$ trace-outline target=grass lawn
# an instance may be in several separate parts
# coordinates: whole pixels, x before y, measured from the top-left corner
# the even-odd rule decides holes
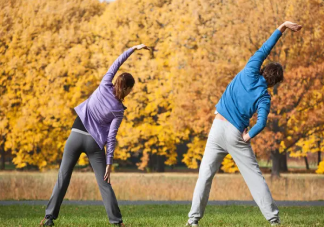
[[[187,220],[187,214],[190,208],[190,205],[129,205],[125,206],[120,206],[124,219],[124,223],[131,227],[140,226],[151,227],[155,226],[159,227],[168,226],[173,227],[184,226]],[[270,226],[261,214],[258,208],[253,206],[236,206],[208,206],[206,210],[205,216],[199,223],[201,227],[222,226],[235,226],[239,227],[246,226]],[[61,211],[60,216],[55,222],[55,226],[109,226],[105,211],[103,206],[85,206],[63,205]],[[0,226],[37,226],[44,215],[45,206],[15,205],[10,206],[0,206]],[[324,226],[324,207],[281,207],[280,212],[283,226],[289,226],[293,227],[300,226]]]

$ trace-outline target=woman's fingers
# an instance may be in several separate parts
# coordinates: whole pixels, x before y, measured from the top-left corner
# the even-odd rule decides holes
[[[110,180],[110,177],[107,173],[104,177],[104,181],[107,181],[109,184]]]
[[[137,45],[136,48],[137,50],[144,49],[149,50],[151,49],[144,44],[139,44],[141,45]]]
[[[109,176],[109,173],[106,169],[106,172],[104,176],[104,180],[106,181],[107,180]]]
[[[143,49],[148,49],[148,47],[143,44],[144,45],[140,48]]]
[[[110,175],[107,180],[107,183],[111,184],[110,183]]]

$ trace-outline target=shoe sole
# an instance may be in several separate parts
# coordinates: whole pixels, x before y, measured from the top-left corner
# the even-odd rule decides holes
[[[186,226],[193,227],[199,227],[199,225],[197,224],[191,224],[187,223]]]

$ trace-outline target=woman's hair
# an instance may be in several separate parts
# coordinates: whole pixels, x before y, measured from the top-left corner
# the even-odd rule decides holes
[[[116,98],[120,101],[123,101],[125,97],[125,91],[127,88],[131,88],[134,86],[135,82],[134,78],[133,77],[130,73],[123,73],[121,74],[120,74],[115,82],[114,87],[114,94]]]
[[[261,69],[260,73],[265,79],[267,81],[268,87],[272,87],[278,83],[283,81],[283,68],[281,64],[279,63],[274,62],[268,64]]]

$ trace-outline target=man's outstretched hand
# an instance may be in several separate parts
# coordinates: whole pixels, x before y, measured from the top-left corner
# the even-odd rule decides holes
[[[295,32],[299,31],[300,29],[301,31],[302,26],[297,24],[298,23],[289,22],[291,21],[287,21],[284,23],[286,27],[287,28]]]
[[[280,30],[282,34],[286,29],[287,28],[291,30],[291,31],[295,32],[299,31],[302,27],[302,26],[296,23],[290,22],[291,21],[287,21],[285,22],[278,27],[278,30]]]

